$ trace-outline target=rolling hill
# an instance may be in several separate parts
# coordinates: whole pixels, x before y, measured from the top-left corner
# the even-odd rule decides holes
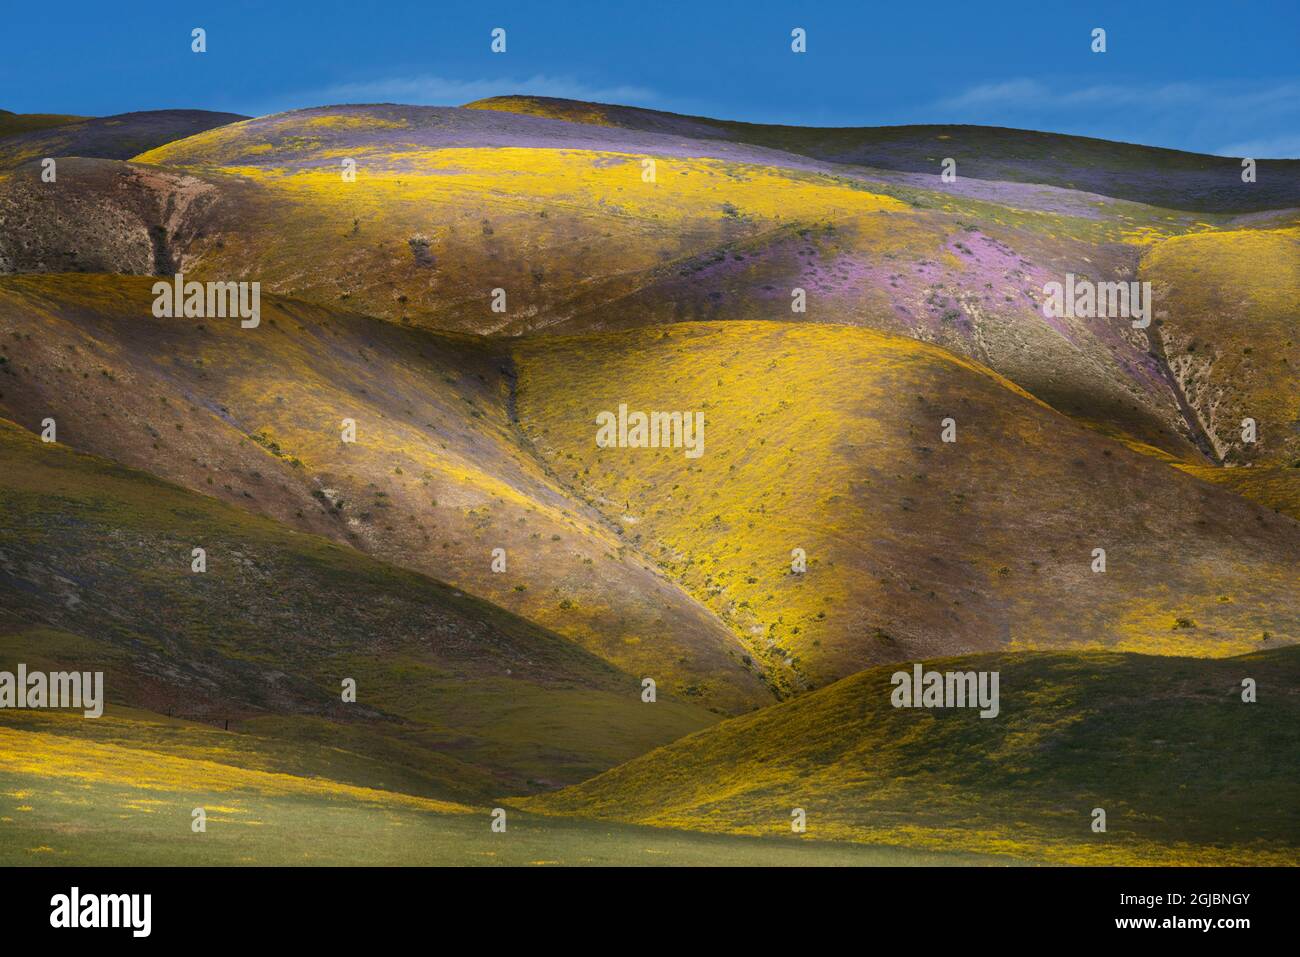
[[[52,714],[30,715],[16,728],[9,714],[0,724],[0,862],[7,866],[260,866],[275,865],[414,866],[685,865],[702,866],[951,865],[1004,864],[1015,861],[1007,856],[827,843],[815,845],[552,818],[509,809],[506,833],[491,832],[491,806],[464,804],[412,794],[402,768],[369,755],[349,754],[332,742],[284,742],[116,708],[94,723]],[[205,832],[192,831],[193,809],[202,807],[206,812]],[[349,783],[352,776],[371,783]]]
[[[55,416],[60,441],[169,479],[189,488],[445,581],[570,638],[616,667],[730,713],[772,701],[758,673],[743,663],[745,648],[719,620],[626,544],[600,513],[572,497],[519,437],[510,412],[513,376],[508,355],[490,341],[436,336],[337,310],[265,297],[260,326],[244,330],[236,320],[155,319],[149,279],[77,275],[14,277],[0,283],[0,412],[36,432],[45,417]],[[356,425],[357,442],[342,442],[343,419]],[[497,549],[504,549],[503,566],[493,571]]]
[[[60,421],[60,439],[447,582],[561,634],[618,668],[729,713],[770,702],[765,683],[784,695],[824,684],[878,662],[1002,648],[1108,648],[1225,656],[1296,638],[1293,608],[1300,525],[1069,421],[993,372],[911,339],[827,325],[731,322],[492,342],[434,335],[337,311],[270,299],[261,326],[246,331],[234,320],[153,319],[146,280],[64,276],[9,279],[0,285],[6,414],[35,431],[47,414]],[[706,418],[706,454],[692,460],[679,449],[601,449],[595,443],[595,416],[622,404],[633,410],[699,411]],[[339,441],[344,418],[357,423],[357,442]],[[790,572],[796,547],[808,556],[807,574]],[[1092,571],[1096,547],[1108,553],[1105,573]],[[941,441],[949,416],[958,441]],[[492,570],[497,548],[505,550],[505,568]]]
[[[0,170],[15,168],[23,164],[46,157],[87,157],[126,159],[154,147],[243,119],[243,115],[202,110],[159,110],[127,113],[103,117],[0,114]]]
[[[703,709],[665,694],[653,709],[641,702],[639,676],[624,674],[555,635],[452,588],[124,467],[41,440],[5,421],[0,426],[0,644],[4,666],[104,671],[109,714],[122,706],[292,741],[330,743],[357,756],[405,767],[401,782],[417,793],[455,800],[483,799],[508,784],[534,789],[574,780],[716,720]],[[206,549],[206,572],[192,571],[193,548]],[[356,703],[341,700],[344,678],[356,681]]]
[[[580,123],[749,144],[841,164],[934,175],[943,156],[960,157],[961,175],[981,180],[1042,184],[1174,209],[1208,212],[1243,212],[1300,207],[1300,161],[1258,158],[1261,175],[1249,188],[1242,188],[1240,159],[1215,156],[1045,132],[967,125],[926,125],[825,128],[744,123],[675,114],[647,109],[544,97],[518,95],[493,97],[466,104],[467,108],[525,114]]]
[[[1073,423],[990,371],[929,345],[859,329],[797,323],[696,323],[583,337],[522,340],[517,348],[518,414],[524,432],[555,471],[734,629],[788,690],[820,685],[875,663],[998,648],[1104,647],[1167,654],[1238,655],[1271,640],[1294,642],[1300,524]],[[621,404],[632,410],[696,410],[705,416],[707,452],[693,460],[677,448],[597,448],[594,417]],[[807,573],[790,570],[795,548],[807,553]],[[1105,573],[1093,570],[1097,547],[1106,551]],[[942,441],[946,419],[953,420],[955,442]]]
[[[16,135],[84,121],[88,117],[64,114],[20,114],[5,110],[0,110],[0,139]]]
[[[1261,159],[1257,184],[1242,184],[1237,160],[1026,131],[962,126],[800,130],[537,97],[504,97],[453,108],[345,104],[258,117],[171,110],[98,119],[0,114],[0,667],[103,669],[110,703],[103,719],[7,708],[0,716],[0,860],[9,863],[1271,863],[1297,863],[1295,698],[1300,590],[1300,382],[1293,332],[1300,293],[1300,162]],[[912,664],[1001,672],[1000,718],[889,708],[889,674]],[[1045,315],[1047,287],[1067,279],[1152,283],[1152,324],[1136,329],[1125,315]],[[154,283],[186,280],[260,283],[259,319],[155,316]],[[697,448],[612,443],[600,423],[632,411],[700,422]],[[488,829],[494,806],[509,806],[509,837]],[[208,836],[187,827],[197,804],[211,812]],[[1242,677],[1259,681],[1259,703],[1240,702]],[[808,834],[790,833],[793,807],[807,810]],[[41,180],[41,157],[58,156],[57,181]],[[1088,830],[1096,806],[1108,809],[1108,833]],[[942,157],[958,158],[956,181],[938,177]]]
[[[897,709],[890,706],[892,665],[869,670],[799,698],[701,731],[573,788],[516,802],[535,812],[721,833],[763,835],[793,843],[831,840],[1003,853],[1057,864],[1176,865],[1295,864],[1300,857],[1294,810],[1298,798],[1294,767],[1300,748],[1296,719],[1300,650],[1293,647],[1217,661],[1107,653],[991,655],[928,662],[933,671],[999,671],[1001,710],[997,720],[982,720],[976,711]],[[1242,678],[1252,677],[1260,688],[1258,703],[1241,702]],[[805,811],[807,832],[793,835],[790,824],[795,807]],[[1092,831],[1094,807],[1106,811],[1106,832]]]
[[[800,153],[778,136],[757,146],[721,122],[707,128],[662,119],[618,127],[489,109],[424,108],[385,105],[317,108],[228,124],[147,150],[128,165],[101,160],[70,170],[55,192],[28,170],[0,182],[0,216],[23,227],[0,247],[0,267],[13,271],[158,272],[217,278],[258,278],[269,291],[429,328],[481,334],[564,334],[683,321],[780,319],[866,326],[938,344],[988,365],[1066,414],[1197,464],[1213,462],[1213,443],[1186,402],[1157,342],[1114,317],[1044,319],[1043,286],[1071,274],[1097,281],[1136,280],[1145,253],[1168,238],[1263,228],[1274,220],[1163,208],[1054,184],[1057,158],[1098,147],[1038,133],[1054,146],[1024,153],[1016,131],[983,131],[979,155],[1025,155],[1023,176],[995,169],[945,184],[935,174],[903,173]],[[1258,199],[1281,223],[1294,222],[1300,199],[1280,187]],[[1117,146],[1116,171],[1142,165]],[[806,312],[791,312],[795,289],[806,295]],[[343,179],[343,161],[356,163],[356,181]],[[653,182],[645,181],[645,160],[655,161]],[[1268,181],[1289,183],[1284,169]]]

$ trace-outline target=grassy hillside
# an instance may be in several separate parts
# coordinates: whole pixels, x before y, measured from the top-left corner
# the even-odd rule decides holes
[[[468,108],[526,114],[573,122],[729,140],[846,164],[935,173],[942,156],[958,157],[963,175],[984,179],[1047,184],[1171,208],[1212,212],[1235,212],[1300,207],[1300,160],[1271,160],[1259,164],[1259,181],[1246,187],[1240,180],[1241,160],[1046,132],[962,125],[821,128],[755,124],[687,116],[651,110],[552,98],[517,95],[494,97],[467,104]]]
[[[1297,720],[1300,649],[1289,648],[1218,661],[1098,653],[989,655],[927,662],[935,670],[999,670],[1001,714],[989,720],[970,710],[894,709],[890,704],[892,666],[871,669],[801,698],[706,729],[574,788],[518,802],[522,807],[539,812],[727,833],[782,836],[788,841],[906,842],[909,846],[1004,853],[1074,864],[1295,864],[1300,858],[1300,831],[1294,809],[1300,797],[1294,771],[1300,752]],[[800,806],[807,812],[807,834],[791,835],[791,811]],[[1258,703],[1241,702],[1241,681],[1248,676],[1258,682]],[[1106,833],[1090,830],[1095,807],[1106,810]]]
[[[6,122],[6,117],[0,116],[0,170],[13,169],[25,163],[47,157],[93,157],[113,159],[127,159],[143,151],[226,124],[244,119],[242,115],[201,110],[160,110],[127,113],[104,117],[51,117],[49,122],[32,122],[24,117]]]
[[[0,274],[19,273],[97,272],[148,275],[174,273],[179,267],[180,251],[203,229],[201,213],[222,199],[224,192],[196,177],[109,160],[72,157],[59,159],[55,183],[42,182],[35,166],[0,173],[0,218],[9,228],[0,233]]]
[[[1229,489],[1235,493],[1274,509],[1300,521],[1300,474],[1294,466],[1253,466],[1249,468],[1216,468],[1207,466],[1180,464],[1189,473]]]
[[[987,364],[1068,415],[1113,429],[1191,461],[1200,458],[1196,435],[1146,337],[1115,318],[1045,320],[1040,311],[1043,285],[1071,274],[1096,280],[1134,279],[1142,251],[1165,237],[1232,226],[1231,217],[1176,212],[1057,187],[966,179],[951,191],[935,177],[851,167],[709,134],[694,138],[651,123],[639,129],[564,122],[511,112],[387,106],[321,107],[229,124],[146,151],[128,166],[72,169],[56,191],[24,174],[0,184],[0,210],[24,229],[0,247],[0,270],[172,272],[219,278],[257,277],[269,291],[437,329],[494,334],[580,332],[686,321],[780,319],[866,326],[933,342]],[[807,293],[807,311],[791,312],[794,289]],[[357,163],[355,183],[341,176],[345,159]],[[494,289],[505,293],[504,309],[493,310]],[[646,160],[655,162],[653,183],[644,179]]]
[[[637,123],[618,126],[597,107],[575,114],[581,125],[486,110],[494,125],[476,121],[484,112],[385,106],[305,110],[228,126],[155,149],[137,159],[254,185],[225,215],[209,214],[211,238],[185,246],[193,269],[246,275],[252,263],[276,291],[324,303],[344,299],[367,313],[444,328],[478,332],[577,332],[671,322],[773,318],[864,325],[937,343],[986,363],[1070,416],[1116,429],[1191,461],[1200,458],[1171,386],[1144,335],[1111,318],[1044,320],[1040,311],[1043,285],[1069,273],[1098,280],[1134,279],[1141,250],[1167,236],[1208,230],[1231,221],[1206,213],[1204,219],[1089,195],[1062,183],[1049,196],[1016,182],[1052,182],[1056,151],[1023,152],[1017,131],[964,129],[965,136],[980,136],[979,155],[1027,155],[1025,176],[977,194],[950,190],[933,175],[900,180],[835,164],[801,162],[784,140],[760,149],[744,124],[685,123],[633,110]],[[1124,156],[1125,170],[1153,161],[1163,174],[1182,156],[1106,144]],[[357,162],[358,181],[345,184],[337,168],[345,157]],[[791,290],[807,290],[807,312],[791,313]],[[490,311],[491,289],[508,293],[506,312]],[[227,218],[240,227],[238,240],[215,239]],[[1079,140],[1068,155],[1097,154],[1098,143]],[[656,161],[655,183],[642,182],[642,158]],[[802,133],[788,139],[805,145],[827,131]],[[1286,204],[1271,192],[1264,206]]]
[[[687,694],[710,707],[733,712],[771,701],[757,673],[742,662],[745,649],[711,613],[661,574],[596,511],[570,496],[516,432],[510,406],[513,377],[508,357],[489,341],[441,337],[340,311],[265,297],[260,327],[244,330],[236,320],[154,319],[149,279],[94,276],[14,277],[0,282],[0,411],[36,432],[47,415],[57,418],[60,441],[159,475],[195,490],[437,578],[556,631],[637,678],[653,676],[666,693]],[[344,418],[356,422],[357,442],[345,445],[340,430]],[[494,549],[505,549],[505,570],[493,571]]]
[[[873,662],[1002,647],[1109,647],[1178,653],[1236,654],[1270,640],[1295,641],[1290,569],[1300,548],[1300,527],[1065,420],[994,375],[930,346],[865,330],[776,323],[704,324],[499,345],[430,335],[336,311],[267,299],[262,327],[242,331],[234,321],[156,320],[148,315],[148,280],[43,277],[7,280],[0,288],[4,369],[0,406],[33,431],[54,414],[63,440],[442,579],[568,637],[628,674],[654,677],[665,689],[732,712],[769,701],[763,680],[788,693],[843,676]],[[596,449],[595,415],[624,401],[632,409],[705,411],[708,452],[696,461],[670,450]],[[347,446],[338,435],[343,417],[357,421],[359,441]],[[808,553],[809,575],[789,573],[794,548]],[[1097,546],[1109,553],[1106,575],[1089,570]],[[939,441],[946,416],[957,419],[958,442]],[[492,571],[494,548],[506,549],[506,571]]]
[[[933,249],[938,238],[917,236],[900,201],[814,173],[656,154],[655,183],[643,182],[643,155],[623,149],[559,149],[528,144],[487,148],[443,145],[434,113],[413,108],[346,108],[336,111],[304,111],[217,130],[146,153],[136,160],[206,176],[225,174],[258,184],[237,236],[226,236],[219,249],[210,241],[192,250],[195,270],[248,272],[251,263],[276,291],[313,301],[334,302],[342,298],[366,313],[459,331],[490,332],[542,329],[586,304],[607,302],[636,288],[638,275],[665,263],[710,251],[734,239],[769,231],[784,222],[825,219],[833,214],[862,219],[882,243],[890,233]],[[493,313],[490,301],[494,287],[507,290],[507,312]],[[357,161],[357,182],[343,182],[340,164],[345,157]]]
[[[818,686],[869,664],[996,648],[1102,647],[1167,654],[1228,655],[1295,639],[1296,564],[1300,554],[1300,525],[1074,424],[988,371],[930,346],[865,330],[779,323],[711,323],[562,339],[526,340],[516,347],[519,382],[518,412],[524,431],[550,466],[726,622],[786,689]],[[595,443],[596,415],[622,403],[632,410],[701,410],[706,420],[706,452],[692,460],[679,449],[601,449]],[[791,554],[798,547],[807,552],[807,574],[791,573]],[[940,441],[946,417],[956,420],[956,443]],[[1106,573],[1091,571],[1095,547],[1107,552]]]
[[[700,865],[959,865],[1015,862],[1008,857],[831,843],[809,844],[545,818],[509,809],[505,834],[490,831],[490,804],[471,806],[400,793],[392,788],[394,769],[330,746],[306,745],[293,750],[292,765],[284,767],[277,742],[137,712],[115,713],[93,722],[47,714],[6,712],[0,723],[0,863],[7,865],[510,865]],[[365,763],[375,785],[357,785],[336,779],[347,760]],[[193,833],[191,812],[198,806],[207,810],[207,832]]]
[[[0,139],[16,135],[84,121],[87,117],[62,114],[19,114],[0,109]]]
[[[1026,131],[964,127],[800,130],[519,96],[457,107],[331,106],[256,118],[178,110],[63,123],[0,115],[0,666],[105,671],[106,716],[0,710],[0,863],[1300,863],[1296,816],[1300,416],[1292,326],[1300,289],[1300,162],[1265,160],[1248,188],[1235,161]],[[1000,717],[890,708],[888,675],[912,661],[1002,672]],[[1150,280],[1157,296],[1151,329],[1133,330],[1128,317],[1045,318],[1044,286],[1069,274],[1097,281]],[[154,277],[261,283],[261,319],[154,317]],[[620,409],[704,416],[703,451],[599,446],[596,417]],[[488,812],[509,799],[509,834],[491,833]],[[209,808],[209,834],[189,831],[192,807]],[[40,181],[39,158],[59,156],[57,182]],[[1239,701],[1243,676],[1259,681],[1259,704]],[[808,834],[790,833],[791,808],[808,811]],[[1244,416],[1258,420],[1259,442],[1238,441]],[[935,175],[947,155],[960,162],[955,184]],[[1108,811],[1108,833],[1088,830],[1096,806]],[[357,703],[340,700],[344,678],[357,680]]]
[[[41,441],[10,423],[0,422],[0,646],[7,671],[18,664],[104,671],[109,707],[128,706],[291,739],[327,741],[413,768],[420,792],[461,799],[512,784],[535,788],[578,779],[712,721],[707,711],[673,698],[668,688],[654,707],[641,703],[638,677],[617,671],[570,642],[445,585],[120,466]],[[191,550],[198,545],[207,551],[207,572],[191,571]],[[357,702],[341,702],[341,681],[356,680]]]
[[[1300,468],[1300,335],[1296,334],[1300,311],[1300,228],[1277,230],[1240,230],[1174,238],[1155,246],[1142,261],[1142,276],[1155,284],[1166,310],[1158,330],[1172,369],[1220,457],[1234,465],[1280,465]],[[1257,420],[1258,438],[1252,445],[1242,441],[1241,422],[1246,416]]]
[[[1147,341],[1122,322],[1089,319],[1046,321],[1039,312],[1043,285],[1070,272],[1099,279],[1132,278],[1143,243],[1176,233],[1213,228],[1210,223],[1132,204],[1080,203],[1012,188],[981,197],[941,192],[932,177],[918,186],[724,141],[556,122],[511,114],[385,106],[313,109],[234,124],[163,146],[136,158],[213,183],[224,200],[204,209],[204,227],[174,253],[192,271],[219,276],[256,274],[274,291],[322,303],[343,301],[369,314],[446,329],[494,333],[576,332],[682,321],[780,318],[867,326],[935,342],[988,364],[1067,413],[1109,424],[1177,455],[1196,456],[1168,384],[1149,355]],[[790,311],[794,288],[807,291],[807,312]],[[343,182],[342,160],[357,162],[357,182]],[[504,313],[490,308],[494,288],[508,296]],[[653,183],[642,179],[647,158],[655,162]],[[244,190],[225,201],[236,182]]]

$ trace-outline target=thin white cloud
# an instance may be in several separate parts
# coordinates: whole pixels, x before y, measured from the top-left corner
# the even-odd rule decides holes
[[[1287,158],[1300,157],[1300,133],[1269,137],[1228,144],[1213,151],[1215,155],[1231,157],[1272,158]]]
[[[1265,81],[1227,80],[1168,83],[1110,83],[1075,86],[1021,77],[978,83],[933,102],[926,110],[930,122],[961,122],[1024,127],[1241,156],[1246,155],[1275,158],[1300,156],[1300,79],[1286,78]]]
[[[1045,85],[1035,80],[1027,79],[1018,79],[999,82],[979,84],[970,88],[955,96],[941,100],[935,105],[942,109],[963,110],[975,107],[1038,104],[1043,102],[1050,96],[1050,92]]]
[[[339,84],[287,95],[267,104],[257,112],[262,114],[312,106],[351,103],[395,102],[403,104],[453,106],[492,96],[523,94],[627,105],[651,105],[658,100],[657,93],[647,88],[629,85],[595,86],[573,78],[540,74],[524,79],[506,78],[459,80],[429,74],[405,75]]]
[[[957,110],[981,109],[986,107],[1021,108],[1061,107],[1091,105],[1170,107],[1178,105],[1229,106],[1238,109],[1279,108],[1288,112],[1300,109],[1300,81],[1292,80],[1265,84],[1228,81],[1209,83],[1132,84],[1096,84],[1074,88],[1054,88],[1038,80],[1019,78],[975,85],[953,96],[939,100],[934,106],[942,109]]]

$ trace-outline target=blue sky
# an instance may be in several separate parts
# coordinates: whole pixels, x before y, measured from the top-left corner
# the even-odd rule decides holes
[[[726,118],[811,125],[871,125],[929,122],[978,123],[1049,130],[1229,155],[1300,157],[1300,1],[1188,0],[1178,3],[989,2],[675,2],[670,0],[502,3],[315,0],[311,3],[235,2],[147,4],[134,0],[48,3],[8,1],[0,37],[0,107],[19,112],[64,112],[98,115],[144,109],[190,107],[258,114],[327,103],[391,101],[449,106],[487,95],[522,92],[615,102]],[[190,52],[190,30],[199,25],[208,31],[208,53]],[[492,54],[489,33],[495,26],[507,29],[507,53]],[[791,28],[807,29],[808,53],[790,52]],[[1107,53],[1090,52],[1092,28],[1107,29]]]

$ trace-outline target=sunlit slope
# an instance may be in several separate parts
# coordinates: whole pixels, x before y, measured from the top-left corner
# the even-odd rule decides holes
[[[463,105],[468,109],[526,115],[589,125],[640,130],[701,139],[726,139],[722,123],[710,119],[641,108],[532,95],[502,95],[477,100]]]
[[[1154,247],[1143,259],[1141,276],[1155,284],[1165,311],[1157,326],[1172,368],[1219,455],[1229,464],[1300,466],[1300,281],[1300,229],[1219,232],[1173,238]],[[1256,420],[1256,441],[1244,442],[1242,421],[1247,418]]]
[[[1060,864],[1295,864],[1300,858],[1300,826],[1297,822],[1300,652],[1290,648],[1216,661],[1100,653],[988,655],[926,662],[937,671],[999,671],[1000,714],[987,720],[971,709],[897,709],[890,705],[892,665],[866,671],[798,699],[709,728],[572,788],[519,802],[532,811],[718,832],[783,836],[794,842],[831,839],[1010,854]],[[808,832],[801,838],[790,833],[794,808],[805,810]],[[1244,678],[1257,683],[1258,702],[1241,701]],[[1105,833],[1091,830],[1095,807],[1106,811]]]
[[[1014,183],[993,193],[997,201],[943,193],[725,141],[561,122],[508,113],[390,106],[309,109],[235,124],[163,146],[136,159],[211,184],[220,198],[202,210],[203,227],[172,247],[172,258],[196,275],[260,277],[269,290],[414,324],[479,333],[580,332],[683,321],[769,319],[863,325],[926,340],[981,360],[1068,414],[1115,428],[1180,456],[1197,456],[1168,383],[1126,318],[1045,319],[1040,311],[1043,286],[1070,273],[1099,280],[1132,278],[1142,244],[1161,236],[1211,225],[1144,207],[1080,199],[1059,202]],[[343,162],[355,162],[356,181],[345,181]],[[803,290],[803,309],[793,311],[795,290]]]
[[[1048,184],[1177,209],[1238,212],[1300,207],[1300,161],[1257,158],[1259,176],[1254,184],[1241,183],[1241,160],[1046,132],[963,125],[930,125],[824,128],[755,124],[688,116],[638,108],[534,96],[501,96],[468,103],[467,108],[526,114],[587,124],[728,140],[845,164],[934,173],[944,157],[956,158],[963,175],[981,179]]]
[[[347,779],[356,776],[380,778],[386,771],[400,776],[391,784],[420,784],[401,779],[402,769],[385,766],[371,757],[311,742],[295,743],[291,752],[282,741],[252,733],[235,732],[132,708],[116,708],[92,721],[70,711],[15,711],[6,714],[0,728],[1,753],[0,767],[4,772],[38,774],[56,786],[106,782],[131,786],[145,792],[255,791],[265,796],[307,795],[334,796],[455,813],[471,812],[471,807],[398,790],[349,783]],[[138,803],[162,805],[169,802],[143,800]],[[33,801],[34,793],[21,800]]]
[[[778,684],[795,689],[844,676],[871,663],[1004,647],[1055,648],[1103,647],[1174,654],[1225,655],[1295,639],[1300,525],[1074,424],[987,371],[935,348],[865,330],[776,323],[717,323],[518,343],[519,417],[524,431],[556,473],[622,527],[625,539],[644,550],[731,625]],[[597,448],[596,416],[624,404],[631,411],[703,412],[706,422],[704,455],[689,459],[681,448]],[[792,550],[806,552],[807,574],[791,573]],[[955,420],[956,442],[940,441],[946,418]],[[1106,572],[1091,571],[1098,547],[1106,551]]]
[[[402,857],[401,846],[410,841],[412,823],[434,830],[434,821],[456,829],[456,821],[486,813],[462,804],[340,782],[326,776],[339,762],[331,747],[299,748],[294,757],[302,769],[289,772],[256,768],[266,741],[139,712],[90,720],[55,713],[7,712],[0,724],[0,860],[7,865],[157,865],[374,863]],[[206,832],[197,834],[191,827],[195,808],[205,810]],[[174,738],[185,747],[159,746]]]
[[[191,268],[210,274],[257,272],[276,291],[320,302],[347,301],[368,314],[475,333],[545,328],[573,312],[628,294],[646,270],[796,221],[860,216],[881,240],[886,232],[933,250],[940,237],[918,234],[903,202],[821,174],[701,158],[643,154],[612,143],[605,149],[518,146],[470,147],[443,144],[428,110],[354,107],[289,114],[213,131],[145,154],[138,161],[208,175],[223,171],[263,187],[238,226],[224,231],[220,248],[212,241],[192,247]],[[505,290],[505,312],[492,311],[492,290]],[[356,182],[343,180],[342,160],[356,161]]]
[[[689,321],[774,320],[863,326],[936,344],[988,365],[1064,413],[1080,421],[1128,434],[1182,457],[1200,459],[1173,392],[1145,338],[1125,317],[1044,318],[1043,287],[1070,274],[1100,282],[1133,277],[1139,247],[1117,243],[1092,243],[1052,231],[1054,227],[1013,210],[989,206],[973,211],[946,202],[939,210],[918,205],[909,211],[909,232],[841,216],[793,224],[653,269],[634,292],[587,307],[548,328],[553,333],[573,333]]]
[[[848,844],[774,842],[741,836],[679,832],[530,815],[510,808],[505,833],[492,832],[490,809],[500,803],[467,805],[403,791],[405,769],[375,756],[345,751],[334,738],[289,748],[275,739],[199,725],[145,712],[118,710],[93,722],[62,713],[5,711],[0,717],[0,863],[7,865],[516,865],[590,864],[607,865],[929,865],[1011,863],[1011,858]],[[194,808],[206,811],[206,831],[192,831]]]
[[[456,586],[561,634],[631,675],[654,678],[666,694],[685,694],[717,710],[742,710],[771,700],[758,672],[744,663],[745,648],[725,626],[618,536],[599,512],[570,497],[521,439],[510,417],[510,358],[489,341],[441,337],[344,312],[264,297],[260,326],[244,330],[236,319],[154,319],[148,279],[95,276],[9,277],[0,286],[0,411],[36,433],[47,416],[56,419],[59,440],[150,472],[305,531],[321,534]],[[344,442],[344,419],[355,424],[356,442]]]
[[[640,699],[640,682],[551,633],[447,586],[120,466],[52,444],[4,422],[0,432],[0,643],[7,671],[24,662],[34,669],[103,671],[108,713],[126,705],[304,744],[315,741],[407,768],[402,786],[439,796],[486,795],[512,781],[531,789],[576,780],[710,722],[707,712],[666,695],[653,712]],[[206,572],[192,571],[194,547],[206,549]],[[356,703],[341,700],[346,677],[356,681]]]
[[[1202,479],[1216,483],[1238,494],[1300,520],[1300,472],[1293,466],[1255,466],[1248,468],[1221,468],[1183,463],[1179,466]]]
[[[245,118],[241,115],[201,110],[160,110],[136,112],[96,118],[65,117],[51,119],[49,123],[22,122],[25,118],[0,116],[0,169],[11,169],[29,161],[49,157],[94,157],[123,160],[173,140],[184,138]],[[69,122],[52,122],[57,119]]]
[[[1044,286],[1070,274],[1095,281],[1133,280],[1143,249],[1167,236],[1212,230],[1229,218],[1183,214],[1056,187],[1000,180],[977,194],[947,191],[939,178],[845,166],[715,137],[560,121],[515,113],[386,105],[316,108],[229,124],[149,150],[122,168],[71,169],[54,190],[39,182],[31,163],[0,184],[0,210],[21,228],[0,241],[0,270],[186,273],[211,279],[256,278],[272,291],[323,304],[341,304],[391,321],[475,333],[572,333],[684,321],[765,319],[862,325],[942,345],[990,366],[1068,415],[1197,462],[1199,435],[1187,421],[1147,338],[1124,317],[1046,319],[1041,310]],[[346,180],[344,162],[355,163],[355,181]]]

